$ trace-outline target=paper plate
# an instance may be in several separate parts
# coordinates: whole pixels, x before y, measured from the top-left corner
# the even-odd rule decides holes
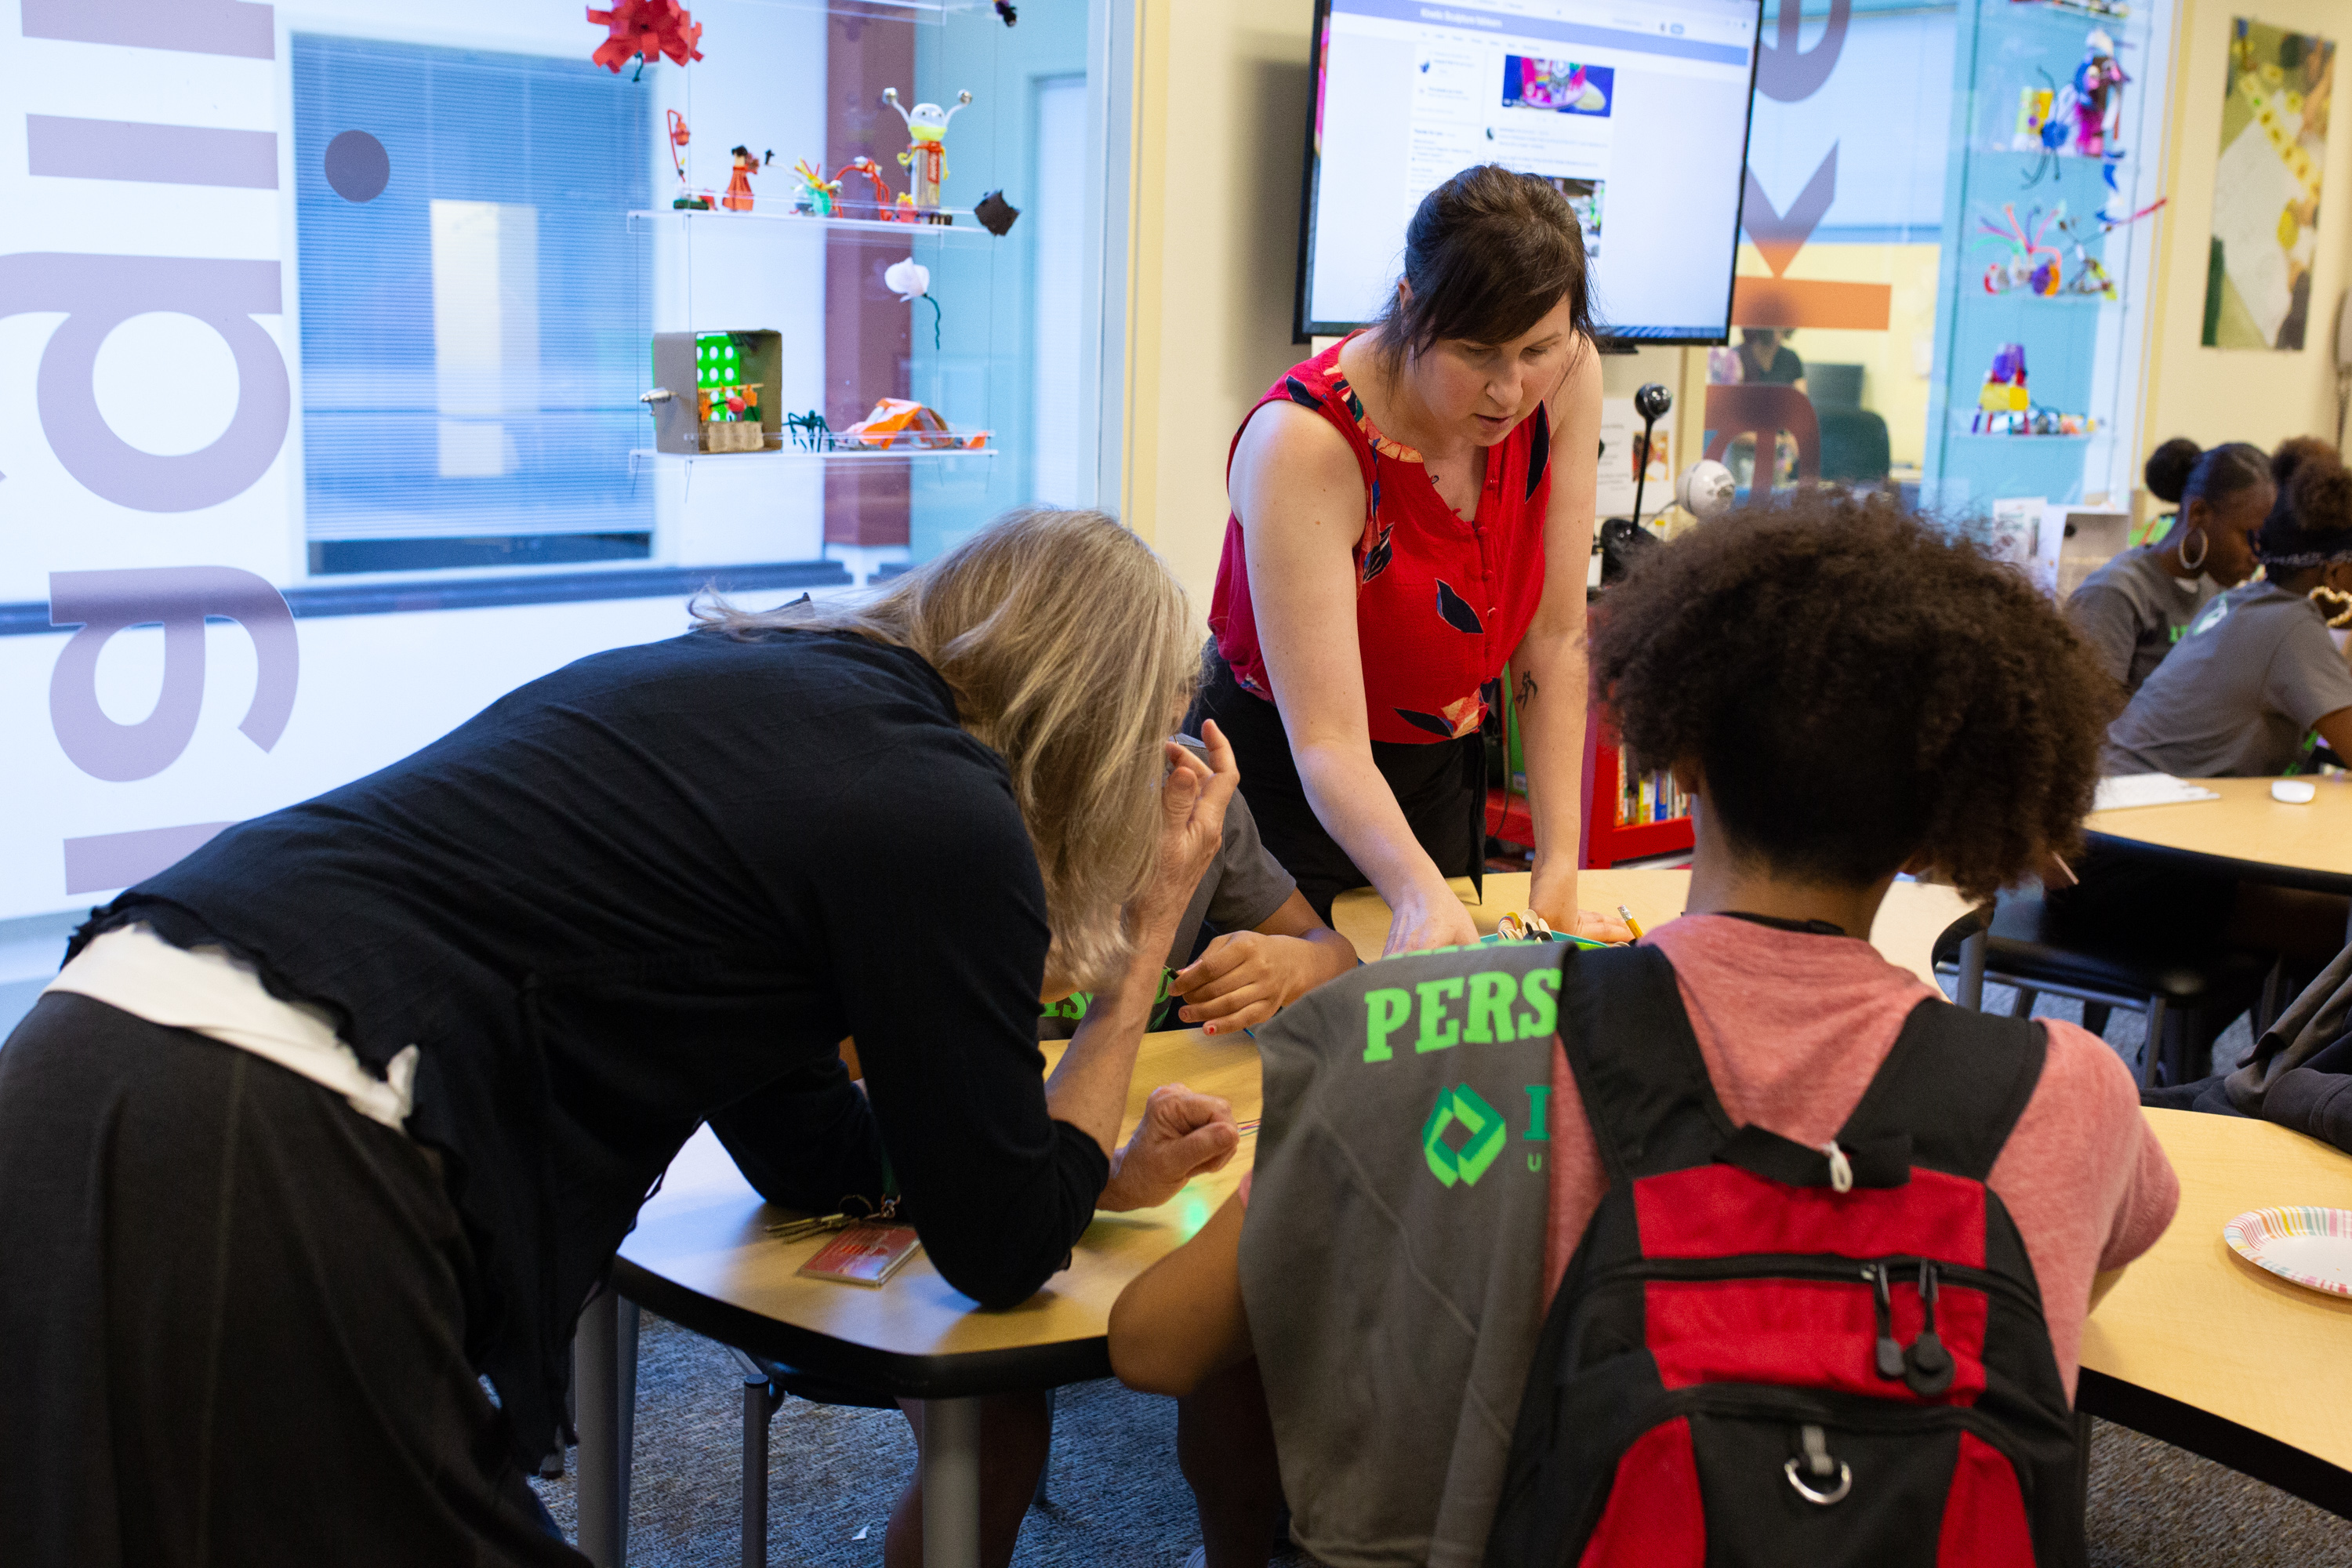
[[[2229,1247],[2247,1260],[2294,1283],[2327,1293],[2352,1298],[2352,1210],[2308,1206],[2259,1208],[2235,1216],[2224,1225],[2223,1237]]]

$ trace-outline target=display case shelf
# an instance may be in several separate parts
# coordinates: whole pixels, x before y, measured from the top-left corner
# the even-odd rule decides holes
[[[942,25],[950,16],[990,10],[990,0],[738,0],[739,3],[772,10],[814,12],[856,19],[904,21],[919,24]]]
[[[651,230],[666,224],[777,228],[813,232],[823,229],[835,229],[906,237],[909,243],[919,239],[973,246],[988,245],[996,237],[979,226],[969,209],[936,209],[959,220],[954,226],[798,213],[781,205],[780,210],[740,213],[723,209],[663,208],[632,210],[626,215],[631,230]],[[785,198],[758,198],[782,203]]]
[[[789,447],[750,452],[669,453],[648,448],[632,448],[628,457],[632,475],[647,467],[712,462],[733,464],[761,461],[829,468],[856,468],[891,462],[975,462],[993,459],[999,453],[994,446],[977,448],[912,447],[894,449],[813,451]]]

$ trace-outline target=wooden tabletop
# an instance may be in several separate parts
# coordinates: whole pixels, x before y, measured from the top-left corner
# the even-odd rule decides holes
[[[2352,1206],[2352,1159],[2326,1144],[2266,1121],[2150,1109],[2144,1113],[2179,1177],[2180,1199],[2176,1218],[2153,1248],[2129,1268],[2085,1323],[2082,1342],[2083,1406],[2189,1447],[2344,1511],[2345,1487],[2325,1499],[2290,1476],[2264,1475],[2259,1458],[2212,1449],[2229,1447],[2230,1434],[2192,1419],[2167,1423],[2161,1405],[2132,1401],[2097,1384],[2101,1376],[2310,1457],[2343,1474],[2352,1467],[2352,1302],[2293,1285],[2239,1258],[2221,1238],[2225,1222],[2248,1209],[2281,1205]]]
[[[2085,818],[2085,830],[2097,836],[2239,866],[2254,877],[2332,890],[2352,890],[2352,775],[2308,779],[2317,793],[2310,805],[2292,805],[2272,799],[2267,778],[2216,778],[2193,781],[2221,795],[2221,799],[2097,812]]]
[[[813,1371],[920,1396],[941,1396],[1106,1373],[1103,1340],[1110,1306],[1129,1280],[1195,1232],[1234,1189],[1255,1150],[1253,1132],[1223,1172],[1196,1179],[1166,1205],[1129,1214],[1098,1214],[1074,1250],[1072,1263],[1027,1302],[1007,1310],[984,1311],[948,1285],[919,1252],[878,1289],[798,1277],[795,1271],[824,1241],[777,1242],[765,1227],[783,1215],[763,1205],[706,1127],[687,1144],[620,1250],[616,1279],[624,1294],[701,1333]],[[1226,1098],[1244,1122],[1261,1114],[1259,1058],[1251,1038],[1213,1039],[1193,1030],[1147,1036],[1133,1076],[1123,1134],[1136,1124],[1150,1089],[1172,1080]],[[1929,951],[1937,935],[1968,907],[1950,889],[1899,882],[1882,909],[1873,938],[1884,952],[1933,982]],[[1680,913],[1689,880],[1685,870],[1583,871],[1580,892],[1588,908],[1627,906],[1646,927]],[[1366,956],[1378,954],[1388,921],[1385,908],[1369,892],[1342,896],[1335,918]],[[1528,876],[1489,876],[1486,901],[1471,909],[1483,931],[1507,909],[1525,905]],[[1049,1062],[1064,1047],[1047,1044]]]
[[[1036,1385],[1034,1353],[1018,1375],[999,1379],[1008,1365],[989,1352],[1033,1352],[1066,1346],[1074,1376],[1107,1373],[1101,1348],[1110,1306],[1129,1280],[1197,1231],[1236,1186],[1255,1151],[1254,1131],[1224,1170],[1193,1180],[1171,1202],[1151,1210],[1097,1215],[1073,1251],[1072,1264],[1015,1309],[984,1311],[947,1284],[920,1251],[879,1289],[802,1278],[794,1272],[827,1238],[779,1243],[765,1227],[785,1215],[762,1204],[706,1126],[684,1148],[620,1251],[623,1293],[700,1332],[809,1369],[863,1379],[913,1395],[982,1392],[990,1383]],[[1150,1089],[1172,1080],[1229,1100],[1239,1121],[1255,1121],[1262,1106],[1259,1058],[1250,1037],[1212,1038],[1196,1030],[1148,1035],[1139,1056],[1121,1136],[1137,1125]],[[1055,1041],[1043,1046],[1050,1063],[1066,1047]]]
[[[1882,905],[1870,939],[1885,956],[1935,985],[1931,949],[1937,936],[1971,907],[1950,887],[1897,881]],[[1685,869],[1584,869],[1578,873],[1579,900],[1583,908],[1614,916],[1622,903],[1644,928],[1664,923],[1684,911],[1690,875]],[[1332,924],[1349,937],[1363,958],[1377,958],[1384,945],[1391,912],[1377,894],[1367,889],[1341,894],[1334,902]],[[1503,912],[1526,907],[1531,877],[1522,872],[1487,874],[1483,902],[1476,900],[1469,878],[1451,881],[1482,934],[1493,931]]]

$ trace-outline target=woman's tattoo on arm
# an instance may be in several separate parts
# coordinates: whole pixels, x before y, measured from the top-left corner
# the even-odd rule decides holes
[[[1530,672],[1522,671],[1519,676],[1516,691],[1515,700],[1517,705],[1524,706],[1532,701],[1538,694],[1538,684]]]

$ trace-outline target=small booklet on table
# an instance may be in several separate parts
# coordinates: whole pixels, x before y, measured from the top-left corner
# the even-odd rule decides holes
[[[798,1275],[874,1287],[881,1286],[918,1248],[919,1244],[915,1229],[906,1226],[862,1224],[844,1230],[798,1268]]]

